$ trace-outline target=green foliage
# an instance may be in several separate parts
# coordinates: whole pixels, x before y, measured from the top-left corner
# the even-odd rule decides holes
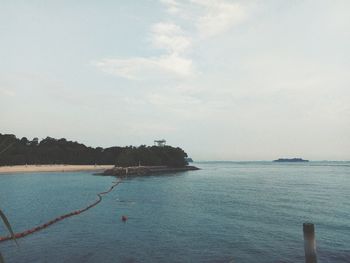
[[[119,166],[150,165],[165,165],[175,167],[185,166],[187,163],[185,159],[187,155],[182,149],[169,146],[160,147],[154,146],[148,146],[142,145],[138,147],[134,147],[130,146],[126,147],[94,148],[86,146],[77,142],[69,141],[63,138],[59,139],[48,137],[40,141],[36,137],[31,141],[24,137],[21,139],[16,138],[16,136],[7,134],[0,134],[0,152],[3,152],[0,156],[0,165],[50,164],[112,164],[116,164]]]
[[[169,146],[160,147],[154,146],[145,146],[143,145],[139,147],[129,147],[121,152],[118,156],[116,160],[116,166],[126,166],[147,165],[163,165],[173,167],[181,167],[187,165],[186,159],[187,155],[181,148],[176,148]]]

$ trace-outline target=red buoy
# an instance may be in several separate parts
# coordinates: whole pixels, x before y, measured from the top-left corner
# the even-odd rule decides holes
[[[122,215],[121,219],[124,223],[125,222],[128,220],[128,217],[125,215]]]

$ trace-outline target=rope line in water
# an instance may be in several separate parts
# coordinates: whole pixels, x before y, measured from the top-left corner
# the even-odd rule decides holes
[[[101,192],[97,194],[98,198],[97,200],[88,206],[82,209],[71,212],[58,217],[48,222],[31,229],[21,232],[15,234],[15,238],[18,239],[34,233],[46,228],[52,225],[69,217],[78,215],[92,208],[98,204],[102,201],[102,195],[108,194],[108,193],[112,191],[114,187],[121,183],[121,179],[120,179],[111,186],[108,191],[102,192]],[[12,237],[11,236],[7,236],[1,237],[0,235],[0,243],[12,239]]]

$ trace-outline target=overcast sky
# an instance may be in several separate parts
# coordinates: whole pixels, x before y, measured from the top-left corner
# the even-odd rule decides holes
[[[0,0],[0,133],[12,133],[20,137],[63,137],[93,146],[152,144],[154,139],[166,139],[169,144],[182,147],[196,160],[268,160],[280,157],[301,157],[314,160],[350,160],[350,1],[266,0],[262,1],[204,0],[34,1]]]

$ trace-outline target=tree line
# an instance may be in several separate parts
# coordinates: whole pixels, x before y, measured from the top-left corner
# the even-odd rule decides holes
[[[172,167],[179,167],[187,165],[186,154],[180,147],[164,146],[163,147],[142,145],[137,147],[133,146],[120,147],[118,146],[106,148],[99,147],[93,148],[77,142],[64,139],[66,138],[57,139],[50,137],[40,140],[36,138],[29,140],[25,137],[20,139],[12,134],[0,134],[0,166],[8,165],[53,164],[102,165],[130,166],[143,165],[164,165]]]

